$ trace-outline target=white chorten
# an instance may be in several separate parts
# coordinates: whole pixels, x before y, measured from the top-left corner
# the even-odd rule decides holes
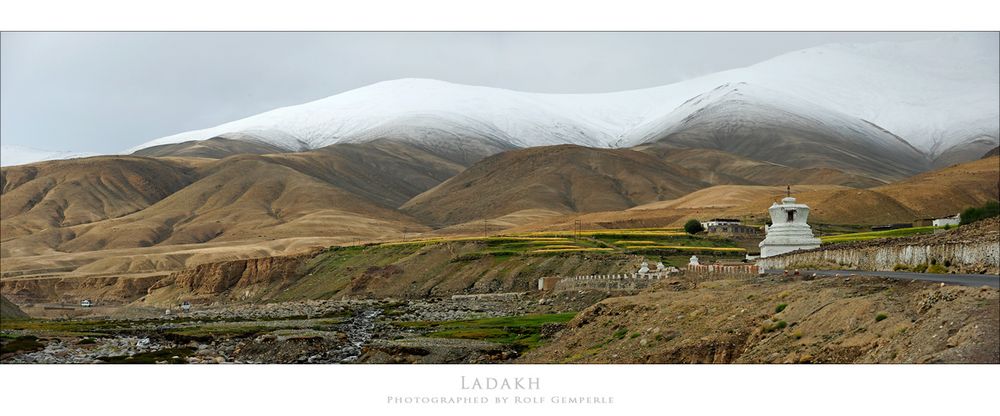
[[[821,239],[814,237],[810,227],[807,223],[809,207],[803,204],[797,204],[795,198],[791,197],[790,195],[782,199],[781,204],[775,203],[769,208],[772,225],[766,228],[766,238],[758,245],[761,249],[761,259],[797,250],[819,248]]]

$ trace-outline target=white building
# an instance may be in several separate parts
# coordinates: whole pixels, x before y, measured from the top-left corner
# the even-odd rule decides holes
[[[703,228],[707,230],[710,227],[715,227],[725,225],[737,225],[741,224],[740,220],[736,219],[716,218],[708,221],[702,222]]]
[[[956,214],[955,216],[936,219],[932,220],[932,225],[936,227],[942,227],[946,225],[957,226],[960,224],[961,219],[960,214]]]
[[[766,238],[758,245],[761,249],[760,259],[798,250],[811,249],[820,247],[820,239],[814,237],[810,227],[807,223],[809,209],[807,205],[797,203],[795,198],[788,196],[782,200],[780,204],[774,203],[769,209],[772,225],[766,228]]]

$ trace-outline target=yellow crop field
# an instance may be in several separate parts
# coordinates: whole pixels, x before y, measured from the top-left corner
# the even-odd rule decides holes
[[[744,252],[747,250],[742,248],[722,247],[703,247],[681,246],[673,246],[657,245],[653,246],[647,245],[638,245],[636,246],[626,246],[625,249],[668,249],[688,251],[707,251],[730,252]]]
[[[687,235],[685,232],[669,230],[633,230],[624,229],[620,230],[588,230],[579,232],[567,231],[555,231],[535,232],[516,234],[519,236],[576,236],[574,235],[587,236],[612,235],[617,236],[621,235],[636,236],[682,236]]]
[[[514,236],[510,237],[447,237],[399,241],[385,242],[378,245],[382,247],[415,244],[430,244],[467,241],[504,241],[509,240],[544,243],[570,243],[570,238],[548,237],[523,237]]]
[[[610,248],[573,248],[571,249],[567,248],[565,249],[540,249],[531,251],[528,253],[549,253],[572,252],[593,252],[598,251],[602,252],[609,251],[614,251]]]

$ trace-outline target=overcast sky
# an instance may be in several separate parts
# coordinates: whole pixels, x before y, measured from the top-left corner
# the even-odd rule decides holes
[[[526,91],[560,93],[606,92],[662,85],[713,72],[749,65],[790,51],[828,43],[914,40],[943,35],[939,33],[492,33],[375,33],[3,33],[0,37],[0,140],[4,143],[49,150],[115,153],[155,138],[189,130],[205,128],[279,107],[307,102],[383,80],[418,77]]]

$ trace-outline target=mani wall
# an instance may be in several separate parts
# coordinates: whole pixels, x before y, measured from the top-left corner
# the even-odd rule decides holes
[[[873,271],[891,271],[903,266],[910,268],[920,265],[939,264],[956,273],[986,273],[995,274],[1000,272],[1000,242],[989,238],[978,241],[954,243],[868,246],[864,247],[825,248],[796,252],[758,260],[757,265],[763,269],[803,269],[810,268],[819,269],[840,268]]]

